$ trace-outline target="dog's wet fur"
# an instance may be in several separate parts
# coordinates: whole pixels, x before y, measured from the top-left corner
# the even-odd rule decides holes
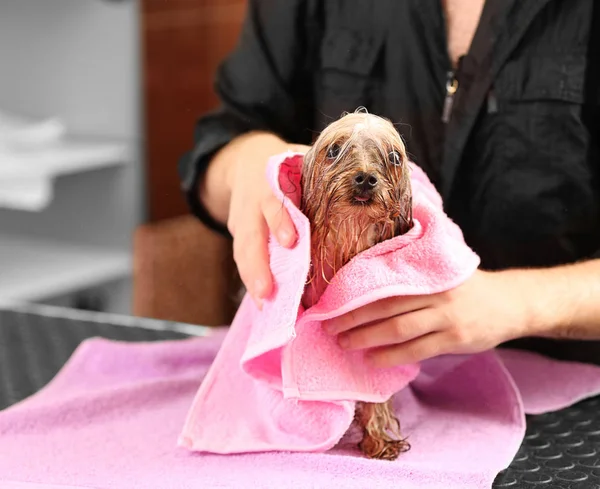
[[[356,255],[380,242],[404,234],[413,227],[412,198],[408,161],[404,144],[398,132],[390,121],[360,109],[355,112],[346,114],[325,128],[304,157],[301,179],[302,194],[301,209],[311,223],[311,270],[302,300],[306,309],[316,303],[336,272]],[[402,438],[398,420],[389,401],[384,403],[358,402],[355,418],[364,435],[358,446],[367,457],[380,459],[393,460],[410,448],[408,442]]]

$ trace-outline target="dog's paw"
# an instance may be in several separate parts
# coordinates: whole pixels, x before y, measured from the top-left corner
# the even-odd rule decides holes
[[[401,453],[408,451],[410,447],[409,443],[405,440],[385,440],[376,438],[369,436],[365,436],[359,444],[360,449],[368,458],[375,459],[392,461],[397,459]]]

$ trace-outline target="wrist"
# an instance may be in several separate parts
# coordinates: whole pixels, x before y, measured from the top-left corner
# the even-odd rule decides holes
[[[586,291],[581,289],[586,283],[580,279],[577,269],[572,266],[563,266],[553,268],[525,271],[527,284],[531,291],[528,295],[528,304],[529,336],[552,338],[567,338],[578,335],[572,332],[577,329],[579,315],[587,296]]]
[[[566,296],[559,291],[565,288],[561,277],[558,277],[549,270],[530,270],[526,272],[530,279],[528,286],[531,288],[529,307],[529,312],[530,330],[531,336],[551,336],[558,325],[562,322],[563,306]]]
[[[512,330],[514,339],[519,337],[548,336],[552,335],[558,324],[564,323],[565,319],[564,304],[568,296],[567,287],[561,277],[554,277],[552,271],[545,269],[510,269],[495,273],[505,285],[499,290],[504,291],[506,298],[506,307],[513,309],[515,325]]]

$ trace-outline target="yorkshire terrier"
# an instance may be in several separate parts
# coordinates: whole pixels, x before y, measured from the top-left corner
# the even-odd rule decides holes
[[[306,309],[316,303],[337,271],[358,254],[380,242],[406,233],[413,227],[411,186],[405,146],[394,126],[387,119],[359,110],[344,115],[324,129],[304,158],[301,179],[302,196],[301,209],[311,223],[311,270],[302,300]],[[356,421],[362,432],[359,448],[369,458],[393,460],[410,447],[400,434],[400,424],[393,411],[390,400],[384,403],[357,403]]]

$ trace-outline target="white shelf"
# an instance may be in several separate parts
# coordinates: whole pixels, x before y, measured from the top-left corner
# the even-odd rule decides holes
[[[124,312],[131,300],[122,297],[130,290],[133,233],[145,219],[143,139],[143,102],[140,98],[140,47],[137,2],[122,2],[119,7],[100,1],[89,2],[24,0],[0,1],[0,191],[0,301],[77,304],[71,297],[86,288],[98,286],[108,312]]]
[[[0,236],[0,300],[37,301],[98,285],[130,275],[132,264],[130,255],[124,251],[105,250],[92,247],[54,242],[14,236]]]
[[[57,176],[89,171],[101,168],[123,164],[131,160],[127,144],[120,142],[87,141],[70,138],[26,149],[7,150],[0,147],[0,207],[29,211],[42,211],[50,205],[54,197],[54,181]]]
[[[123,164],[130,160],[128,145],[122,142],[113,142],[76,139],[72,137],[60,140],[54,143],[25,149],[6,151],[0,150],[0,181],[7,179],[50,178],[63,175]]]

